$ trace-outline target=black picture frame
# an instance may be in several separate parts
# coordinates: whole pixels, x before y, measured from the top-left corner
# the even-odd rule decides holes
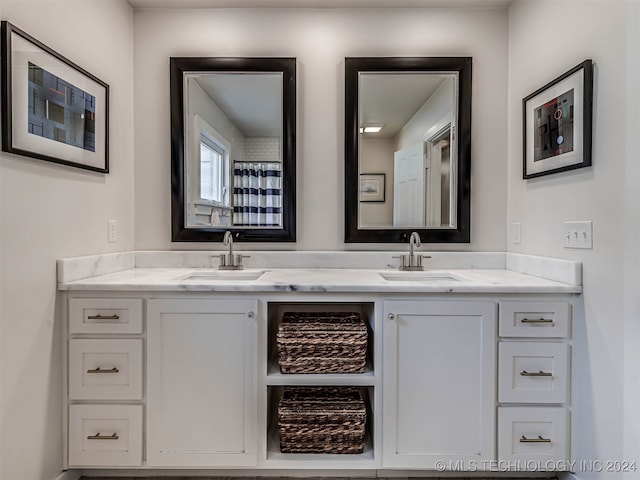
[[[102,173],[109,173],[109,86],[104,82],[36,39],[7,21],[1,21],[2,75],[1,99],[2,137],[2,150],[6,152]]]
[[[296,226],[296,57],[170,57],[170,64],[171,171],[171,212],[172,242],[221,242],[226,231],[231,231],[235,242],[295,242],[297,233]],[[198,227],[186,226],[185,199],[186,192],[185,145],[185,111],[184,106],[185,94],[184,75],[193,72],[206,73],[215,72],[248,73],[282,72],[282,103],[283,141],[282,150],[284,174],[282,178],[282,228],[273,228],[212,227],[206,226]]]
[[[385,187],[386,177],[385,173],[361,173],[359,180],[359,202],[370,202],[385,203]],[[370,182],[374,190],[370,191],[364,191],[363,188],[367,188],[365,182]]]
[[[529,179],[570,170],[592,166],[592,114],[593,92],[593,67],[592,60],[588,59],[553,80],[523,99],[523,179]]]
[[[345,178],[344,182],[345,202],[345,243],[407,243],[413,230],[419,233],[423,243],[470,243],[471,235],[471,159],[472,57],[345,57]],[[409,72],[457,73],[458,79],[456,148],[458,153],[456,214],[457,224],[452,228],[400,227],[396,228],[361,228],[359,224],[359,188],[354,188],[359,182],[359,74],[368,72],[386,73]]]

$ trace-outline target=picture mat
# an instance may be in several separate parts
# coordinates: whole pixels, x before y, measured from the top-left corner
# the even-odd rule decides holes
[[[12,31],[12,78],[12,147],[72,162],[97,168],[105,168],[105,162],[106,144],[105,140],[106,124],[106,88],[22,37],[16,33]],[[95,127],[96,151],[93,152],[33,134],[28,132],[28,96],[29,62],[33,63],[52,74],[61,78],[95,97],[96,104]]]
[[[583,159],[584,91],[584,68],[544,91],[526,102],[526,174],[530,175],[582,163]],[[535,110],[546,103],[562,95],[573,88],[574,91],[573,151],[534,162],[533,154],[534,150],[535,121],[534,116]]]
[[[385,202],[385,178],[384,174],[360,174],[359,191],[359,202]],[[374,191],[364,191],[363,187],[373,187]]]

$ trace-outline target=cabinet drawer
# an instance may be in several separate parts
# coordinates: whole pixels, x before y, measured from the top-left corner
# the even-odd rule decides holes
[[[142,405],[72,405],[69,410],[69,463],[70,467],[95,466],[140,466],[142,462]]]
[[[499,342],[499,384],[498,402],[531,403],[567,403],[569,398],[569,345],[561,343],[526,342]]]
[[[535,469],[553,469],[569,460],[569,452],[568,434],[569,428],[569,414],[563,407],[498,407],[498,460],[512,462],[518,465],[522,470]]]
[[[499,335],[503,337],[528,337],[561,338],[569,337],[571,332],[570,304],[565,302],[500,302]]]
[[[69,332],[81,334],[137,334],[142,333],[142,299],[104,298],[70,298],[69,303]]]
[[[142,339],[71,339],[69,343],[69,398],[79,400],[140,400],[142,396]]]

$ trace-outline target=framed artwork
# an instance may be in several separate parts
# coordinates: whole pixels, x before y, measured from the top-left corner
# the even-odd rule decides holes
[[[109,86],[91,74],[10,23],[3,20],[1,24],[2,46],[2,151],[104,173],[108,173],[108,122]]]
[[[385,202],[385,173],[376,173],[374,174],[360,174],[359,183],[359,202]]]
[[[586,60],[523,99],[523,178],[527,179],[559,172],[590,166],[592,149],[592,108],[593,86],[593,68],[591,60]]]

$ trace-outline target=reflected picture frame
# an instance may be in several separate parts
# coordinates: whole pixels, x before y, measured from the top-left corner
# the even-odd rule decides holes
[[[570,170],[592,166],[592,114],[593,92],[593,61],[588,59],[553,80],[523,99],[523,179],[529,179]]]
[[[385,202],[385,173],[376,173],[374,174],[360,174],[359,181],[359,202]]]
[[[109,85],[9,22],[1,21],[2,83],[1,88],[2,150],[10,153],[102,173],[109,173]]]

